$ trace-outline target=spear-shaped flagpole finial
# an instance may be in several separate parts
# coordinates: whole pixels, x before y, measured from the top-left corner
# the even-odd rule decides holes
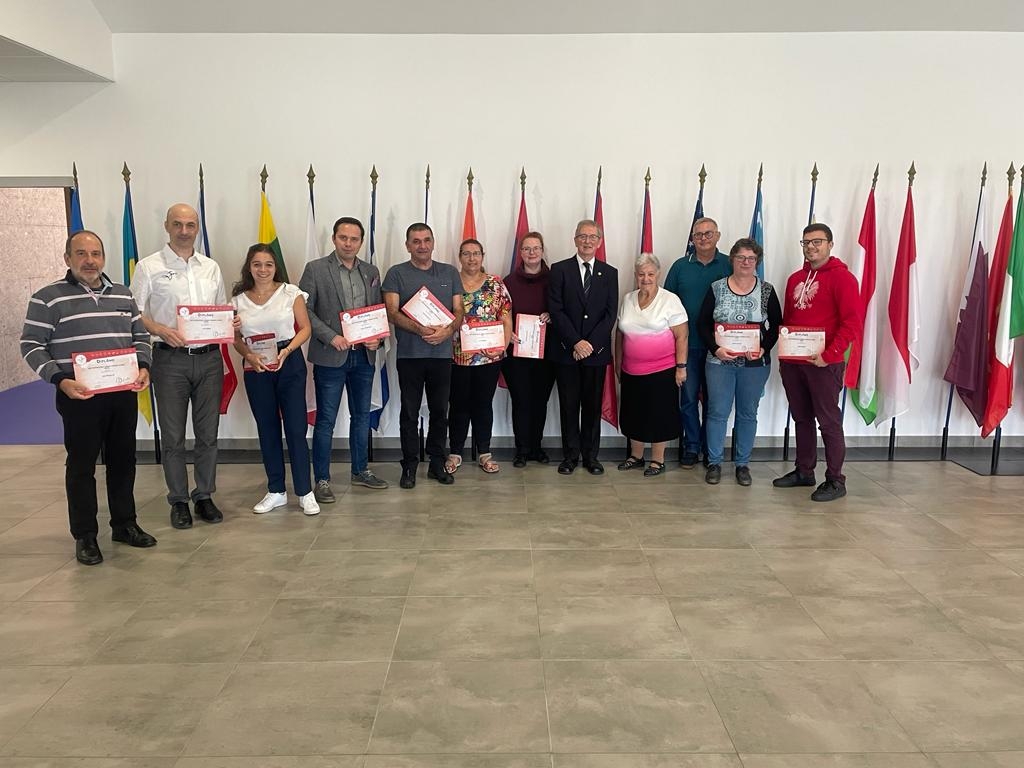
[[[202,162],[199,165],[199,171],[198,173],[199,177],[200,189],[202,189],[204,185],[204,172]]]
[[[763,175],[763,161],[759,166],[757,181],[757,186],[760,187],[762,183]]]
[[[916,174],[916,169],[913,160],[908,172],[908,186],[912,187]]]
[[[1008,169],[1007,173],[1009,192],[1011,195],[1013,191],[1014,180],[1016,175],[1016,171],[1012,162],[1011,162]]]
[[[126,185],[130,183],[131,172],[125,162],[123,165],[122,172],[121,172],[124,179]]]
[[[76,163],[73,162],[73,176],[74,186],[77,190],[78,184],[78,180]]]
[[[429,190],[430,184],[430,165],[428,164],[426,168],[425,181],[425,189]]]
[[[467,184],[468,190],[471,194],[473,185],[474,177],[471,166],[467,175]]]
[[[650,167],[648,167],[644,178],[645,182],[645,188],[648,188],[652,177],[651,178]]]
[[[816,184],[817,179],[819,174],[817,167],[816,162],[815,162],[812,168],[811,176],[812,184]]]
[[[603,166],[599,166],[599,170],[597,178],[597,187],[599,191],[601,186],[602,181],[603,171]]]
[[[983,165],[983,170],[981,176],[981,186],[985,185],[987,178],[987,160]]]
[[[265,163],[260,173],[261,185],[261,191],[265,192],[266,183],[269,176]]]
[[[371,185],[374,190],[376,187],[379,176],[374,163],[372,167],[370,175]]]
[[[702,163],[701,169],[698,174],[700,188],[702,189],[705,185],[705,181],[708,175],[704,164]]]
[[[521,187],[521,191],[525,194],[525,187],[527,176],[525,173],[525,166],[522,166],[521,171],[520,179]]]
[[[307,174],[306,174],[310,188],[312,188],[314,184],[316,175],[313,168],[312,164],[310,164]]]
[[[874,190],[876,186],[879,175],[879,165],[880,164],[876,163],[876,168],[875,168],[872,180],[871,189]]]

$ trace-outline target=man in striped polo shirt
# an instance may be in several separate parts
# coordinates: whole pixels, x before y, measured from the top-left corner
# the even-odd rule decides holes
[[[37,375],[56,386],[56,407],[63,420],[67,456],[65,481],[71,533],[76,541],[76,559],[84,565],[97,565],[104,559],[97,543],[98,528],[95,471],[101,447],[105,453],[107,494],[113,540],[144,549],[156,545],[156,539],[137,525],[135,502],[137,392],[148,387],[151,358],[150,338],[132,295],[125,286],[112,283],[104,273],[105,251],[99,236],[89,231],[79,231],[68,238],[63,256],[69,269],[64,278],[37,291],[30,299],[20,346],[24,359]],[[138,375],[128,390],[94,393],[75,377],[75,360],[84,360],[87,353],[134,348],[138,363]]]

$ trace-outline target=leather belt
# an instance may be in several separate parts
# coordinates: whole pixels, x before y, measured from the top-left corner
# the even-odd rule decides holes
[[[153,348],[168,351],[182,353],[192,356],[205,354],[218,348],[218,344],[210,344],[192,347],[175,347],[163,342],[155,342]]]

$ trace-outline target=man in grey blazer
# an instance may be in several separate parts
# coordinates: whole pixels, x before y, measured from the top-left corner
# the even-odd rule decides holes
[[[347,387],[350,417],[349,440],[352,484],[383,490],[389,486],[367,467],[369,419],[373,378],[379,341],[350,344],[341,333],[341,312],[382,303],[379,269],[357,257],[365,235],[363,224],[354,217],[342,217],[335,222],[332,239],[336,250],[326,256],[308,263],[298,285],[308,295],[307,306],[312,327],[307,359],[313,364],[317,413],[312,442],[312,456],[315,499],[321,503],[333,503],[336,499],[330,484],[330,462],[332,439],[343,390]]]

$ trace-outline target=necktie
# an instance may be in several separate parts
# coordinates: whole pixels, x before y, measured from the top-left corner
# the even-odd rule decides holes
[[[588,262],[584,262],[584,266],[585,272],[583,282],[584,295],[588,295],[591,288],[592,280],[591,264]]]

